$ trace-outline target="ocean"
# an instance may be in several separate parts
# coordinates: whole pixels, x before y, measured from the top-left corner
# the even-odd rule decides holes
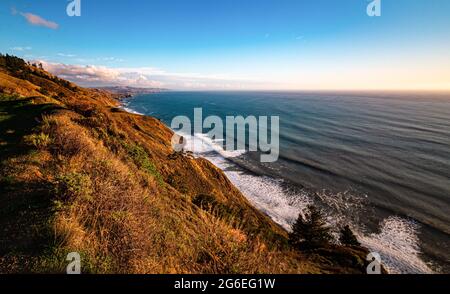
[[[280,116],[280,159],[273,163],[261,163],[256,152],[234,152],[225,150],[223,141],[215,141],[202,134],[185,134],[188,142],[193,142],[195,156],[205,157],[225,172],[229,178],[255,206],[288,230],[299,214],[308,204],[313,203],[326,212],[328,221],[334,229],[346,223],[351,226],[364,246],[380,254],[383,263],[391,273],[450,273],[450,93],[372,92],[185,92],[168,91],[160,93],[136,96],[124,101],[124,107],[131,111],[159,118],[169,126],[174,117],[182,115],[193,118],[194,108],[202,108],[204,117],[214,115],[223,118],[227,116]]]

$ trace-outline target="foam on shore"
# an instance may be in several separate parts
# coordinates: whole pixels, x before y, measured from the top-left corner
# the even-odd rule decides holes
[[[222,148],[222,141],[216,143],[205,135],[197,134],[193,136],[182,134],[186,141],[186,150],[193,152],[194,156],[204,157],[223,170],[232,183],[244,194],[255,207],[266,214],[288,231],[297,218],[313,200],[307,192],[294,192],[286,190],[282,185],[283,181],[267,177],[250,174],[226,159],[243,155],[246,151],[227,151]],[[399,217],[391,216],[383,221],[380,225],[380,232],[376,234],[368,234],[354,224],[353,226],[356,234],[362,245],[372,252],[376,252],[381,256],[383,264],[390,273],[407,273],[411,274],[428,273],[433,273],[432,268],[420,258],[421,253],[419,245],[418,235],[420,227],[413,222]],[[333,208],[334,213],[328,216],[329,223],[336,228],[342,223],[347,222],[349,210],[354,209],[363,209],[363,202],[357,200],[353,201],[354,197],[348,193],[331,194],[319,193],[319,200]]]
[[[127,107],[129,103],[130,102],[122,102],[119,107],[121,109],[127,112],[134,114],[141,115],[145,115],[145,114],[138,112],[132,109]]]

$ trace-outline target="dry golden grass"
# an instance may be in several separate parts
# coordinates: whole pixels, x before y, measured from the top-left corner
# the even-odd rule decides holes
[[[55,200],[56,211],[53,223],[54,237],[59,252],[81,251],[90,271],[100,273],[230,273],[280,272],[301,271],[303,267],[287,267],[284,262],[286,255],[270,251],[265,243],[258,238],[251,237],[241,228],[237,221],[229,224],[213,211],[205,211],[192,204],[190,197],[180,193],[171,187],[161,187],[155,177],[139,169],[132,160],[121,160],[106,147],[85,128],[76,123],[78,115],[64,112],[43,119],[42,132],[50,134],[52,144],[48,148],[53,155],[54,160],[49,161],[42,168],[50,174],[56,190]],[[40,261],[41,266],[50,266],[47,271],[54,272],[60,269],[50,267],[59,265]]]
[[[2,89],[4,93],[9,94],[16,94],[27,97],[34,96],[40,96],[43,95],[39,93],[39,87],[33,84],[28,81],[21,80],[11,76],[5,73],[0,71],[0,89]]]

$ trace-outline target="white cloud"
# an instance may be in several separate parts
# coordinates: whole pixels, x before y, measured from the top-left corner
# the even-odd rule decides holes
[[[52,63],[41,61],[45,69],[61,78],[66,79],[84,86],[108,86],[117,85],[139,87],[163,87],[163,83],[152,80],[148,77],[140,74],[122,73],[120,71],[102,66],[97,66],[89,65],[85,66],[79,65],[70,65],[59,63]]]
[[[112,57],[103,57],[102,58],[98,58],[96,59],[100,61],[113,62],[124,62],[124,60],[120,58]]]
[[[32,47],[26,46],[28,47],[17,46],[16,47],[12,47],[11,50],[16,51],[27,51],[32,50]]]
[[[93,64],[97,64],[101,63],[105,64],[112,63],[117,62],[115,63],[120,63],[125,61],[124,59],[113,57],[100,57],[94,58],[96,57],[90,57],[88,58],[69,53],[58,53],[57,55],[61,57],[72,58],[74,58],[73,61],[74,62],[85,65]]]
[[[127,86],[147,88],[157,88],[182,89],[217,90],[248,89],[257,89],[266,87],[269,84],[247,78],[235,78],[227,75],[219,74],[208,74],[167,72],[160,69],[151,67],[131,68],[112,68],[104,66],[86,65],[72,65],[41,61],[45,69],[60,77],[76,83],[82,86],[92,87],[111,86]]]
[[[247,78],[238,78],[227,75],[219,74],[207,74],[191,73],[167,72],[160,69],[149,67],[144,67],[142,68],[118,68],[117,70],[126,76],[133,75],[141,75],[149,77],[153,80],[161,82],[166,88],[175,89],[191,89],[214,90],[237,89],[243,89],[245,84],[250,89],[258,88],[262,85],[258,81]]]
[[[72,58],[77,56],[73,54],[71,54],[63,53],[59,53],[56,55],[63,57],[67,57]]]

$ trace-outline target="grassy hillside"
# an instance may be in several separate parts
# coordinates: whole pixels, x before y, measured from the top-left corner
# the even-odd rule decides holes
[[[299,252],[289,246],[286,232],[267,217],[252,207],[246,199],[231,183],[220,170],[204,159],[194,159],[187,155],[173,152],[170,142],[173,132],[156,119],[127,113],[120,110],[115,96],[105,91],[85,89],[51,75],[38,66],[30,65],[17,58],[0,56],[0,273],[65,273],[67,253],[75,251],[82,254],[82,272],[88,273],[365,273],[365,249],[333,245],[326,248]]]

